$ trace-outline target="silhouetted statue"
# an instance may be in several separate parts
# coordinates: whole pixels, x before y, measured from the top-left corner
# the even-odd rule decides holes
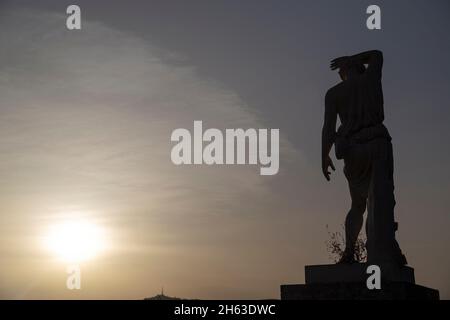
[[[336,158],[344,160],[344,173],[348,181],[352,203],[345,222],[346,248],[340,263],[353,263],[355,243],[363,223],[363,215],[367,206],[368,214],[366,226],[367,240],[366,245],[369,263],[392,263],[403,265],[407,263],[395,238],[397,224],[394,220],[394,208],[395,204],[393,176],[393,154],[390,134],[384,124],[383,97],[381,80],[383,59],[382,52],[374,50],[351,56],[342,57],[332,60],[331,67],[332,71],[338,69],[342,82],[328,90],[325,99],[325,114],[322,135],[322,169],[326,179],[330,180],[329,168],[336,170],[328,153],[335,143]],[[336,133],[336,123],[338,115],[341,123]]]

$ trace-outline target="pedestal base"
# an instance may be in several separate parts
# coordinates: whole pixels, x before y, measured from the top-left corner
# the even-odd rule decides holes
[[[414,273],[414,269],[405,266],[401,267],[394,265],[383,265],[379,266],[381,270],[381,289],[368,290],[366,281],[369,276],[366,272],[368,264],[339,264],[337,265],[327,265],[305,266],[305,276],[306,284],[281,285],[281,299],[284,300],[439,300],[439,292],[436,290],[417,285],[415,284]]]
[[[365,263],[355,263],[353,264],[340,264],[318,265],[305,266],[305,280],[306,284],[346,282],[358,282],[365,283],[368,276],[366,271],[369,265]],[[382,281],[395,282],[406,282],[414,284],[415,282],[414,269],[406,266],[399,266],[391,264],[380,264],[381,276]]]
[[[436,290],[413,284],[405,282],[398,282],[382,283],[380,290],[368,290],[365,283],[349,283],[342,283],[286,285],[281,285],[281,299],[284,300],[439,300],[439,292]]]

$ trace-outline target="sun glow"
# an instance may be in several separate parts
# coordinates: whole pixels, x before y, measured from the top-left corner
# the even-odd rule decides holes
[[[67,221],[51,227],[45,239],[45,247],[59,258],[67,262],[80,262],[92,259],[105,250],[105,238],[104,231],[98,226],[92,223],[85,221]]]

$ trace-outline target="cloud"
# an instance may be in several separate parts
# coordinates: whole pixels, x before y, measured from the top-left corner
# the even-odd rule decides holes
[[[1,69],[2,119],[1,134],[2,150],[6,157],[2,159],[2,173],[7,175],[11,166],[20,169],[19,180],[31,182],[28,187],[33,188],[38,185],[41,192],[78,188],[80,194],[97,191],[152,190],[155,198],[167,191],[175,197],[193,193],[200,195],[211,194],[212,185],[236,193],[263,192],[265,179],[258,177],[256,168],[233,168],[195,169],[174,167],[170,161],[170,132],[177,127],[191,128],[194,120],[203,120],[208,127],[263,127],[261,122],[248,106],[235,94],[206,79],[197,77],[194,66],[164,63],[164,59],[175,55],[154,47],[138,38],[97,23],[84,23],[82,31],[69,31],[64,28],[65,17],[61,15],[28,11],[15,11],[2,22],[2,37],[8,40],[9,48],[0,54],[0,60],[9,63]],[[23,188],[17,183],[10,188]],[[83,190],[88,186],[93,190]]]

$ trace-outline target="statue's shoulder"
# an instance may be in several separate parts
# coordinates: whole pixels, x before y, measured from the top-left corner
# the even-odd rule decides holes
[[[344,82],[341,82],[337,84],[329,89],[328,90],[326,93],[326,99],[333,99],[337,96],[338,96],[341,91],[342,91],[344,84]]]

